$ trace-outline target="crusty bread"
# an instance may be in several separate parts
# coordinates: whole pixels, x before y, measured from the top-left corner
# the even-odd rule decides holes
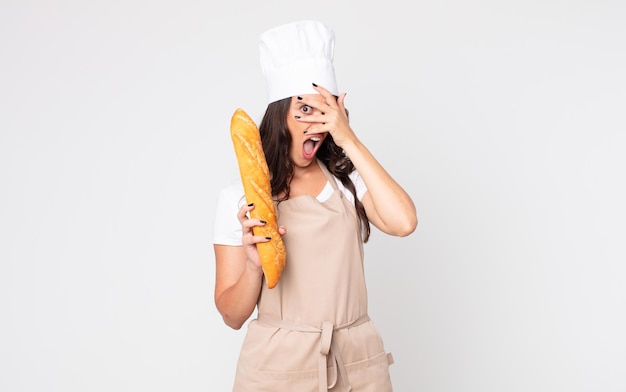
[[[238,108],[232,116],[230,131],[234,146],[247,203],[254,203],[254,208],[250,213],[251,218],[257,218],[268,222],[262,226],[255,226],[253,230],[254,234],[267,237],[271,237],[271,241],[258,243],[257,247],[268,288],[276,287],[285,265],[286,257],[286,252],[284,244],[278,230],[276,211],[271,192],[270,175],[262,146],[259,131],[257,126],[244,110]]]

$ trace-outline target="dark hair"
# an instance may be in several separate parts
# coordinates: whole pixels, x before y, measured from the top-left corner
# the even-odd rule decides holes
[[[289,154],[289,149],[292,141],[287,124],[287,117],[291,102],[291,98],[286,98],[269,104],[259,127],[262,144],[268,166],[270,171],[272,194],[275,197],[281,194],[284,195],[278,201],[288,200],[290,193],[290,182],[294,173],[293,163]],[[355,169],[354,165],[341,148],[336,145],[331,135],[328,135],[317,152],[317,157],[327,168],[331,174],[338,178],[354,197],[356,211],[359,219],[363,241],[367,242],[370,235],[370,224],[364,206],[357,197],[355,187],[349,176]]]

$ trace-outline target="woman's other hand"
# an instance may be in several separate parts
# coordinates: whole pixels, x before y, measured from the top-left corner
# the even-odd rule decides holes
[[[259,226],[264,226],[267,221],[255,218],[250,218],[249,214],[254,208],[254,204],[249,204],[241,207],[238,212],[237,217],[242,226],[242,245],[251,268],[254,267],[259,269],[262,267],[256,244],[262,242],[267,242],[271,240],[271,238],[263,236],[255,235],[253,228]],[[286,231],[284,227],[280,226],[278,229],[280,236],[284,235]]]

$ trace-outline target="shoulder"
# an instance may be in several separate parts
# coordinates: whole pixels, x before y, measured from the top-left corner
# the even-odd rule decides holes
[[[366,192],[367,191],[367,187],[360,174],[357,170],[352,171],[349,176],[355,186],[355,188],[357,192],[357,196],[359,200],[361,200]]]
[[[235,202],[238,206],[237,208],[241,207],[241,203],[245,202],[244,190],[242,182],[239,180],[235,180],[221,188],[218,194],[218,203],[227,202]]]
[[[238,180],[229,184],[221,189],[218,194],[215,212],[215,218],[213,226],[213,241],[215,244],[236,246],[241,244],[241,226],[237,218],[237,212],[246,202],[242,182]]]
[[[358,171],[354,169],[349,175],[350,180],[351,180],[355,187],[358,199],[361,200],[367,190],[367,188]],[[339,188],[343,193],[349,200],[353,201],[353,196],[348,189],[344,187],[340,179],[334,176],[333,176]]]

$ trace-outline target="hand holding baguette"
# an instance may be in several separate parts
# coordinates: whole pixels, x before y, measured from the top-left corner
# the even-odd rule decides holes
[[[285,265],[286,257],[286,251],[281,236],[278,231],[277,216],[271,192],[270,177],[269,171],[263,150],[258,128],[252,119],[241,109],[237,109],[232,117],[230,131],[238,163],[241,178],[247,203],[254,203],[255,207],[250,213],[251,217],[266,221],[266,225],[253,227],[254,235],[270,237],[270,241],[257,243],[257,249],[268,287],[272,288],[277,285]]]

